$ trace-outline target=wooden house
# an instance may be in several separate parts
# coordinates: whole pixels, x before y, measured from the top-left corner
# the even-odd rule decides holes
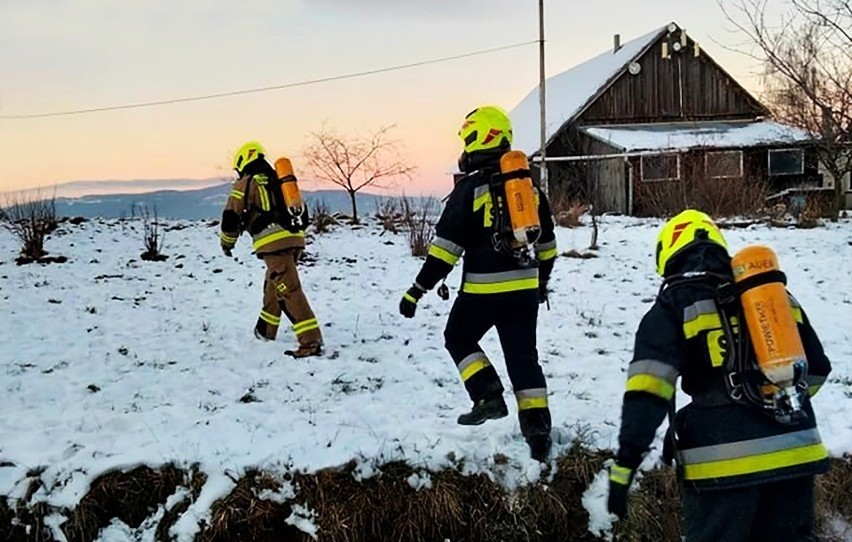
[[[584,199],[596,205],[600,212],[659,216],[691,205],[715,214],[736,213],[741,208],[788,188],[822,185],[809,134],[771,120],[769,110],[740,85],[674,22],[645,35],[622,45],[617,35],[612,50],[546,80],[546,154],[548,161],[548,179],[552,198]],[[534,157],[540,154],[539,101],[537,86],[510,113],[513,122],[515,147]]]

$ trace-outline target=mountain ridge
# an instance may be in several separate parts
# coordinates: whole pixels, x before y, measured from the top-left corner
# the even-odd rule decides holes
[[[137,209],[144,207],[151,213],[156,209],[158,217],[173,219],[200,220],[220,217],[223,208],[231,188],[231,182],[225,182],[195,190],[182,190],[168,189],[139,193],[90,195],[72,198],[64,197],[56,197],[56,208],[58,216],[79,216],[89,218],[99,217],[106,218],[120,218],[137,214]],[[331,190],[302,191],[310,210],[319,204],[326,206],[331,213],[351,214],[351,204],[349,194],[342,190]],[[379,202],[391,199],[401,199],[401,196],[386,196],[364,193],[357,193],[356,200],[359,215],[373,214],[377,211]],[[422,197],[411,197],[412,200],[419,201]]]

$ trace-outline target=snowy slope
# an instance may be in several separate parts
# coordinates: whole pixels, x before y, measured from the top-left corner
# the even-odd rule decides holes
[[[23,496],[27,470],[47,466],[37,498],[57,505],[74,506],[97,475],[119,466],[199,463],[211,477],[194,512],[203,517],[209,504],[232,488],[224,472],[239,473],[249,466],[275,470],[288,463],[307,470],[341,464],[353,458],[405,459],[419,466],[436,469],[449,464],[448,453],[464,459],[470,470],[491,470],[496,451],[512,458],[499,476],[509,486],[537,479],[541,467],[529,459],[514,416],[471,429],[456,425],[454,419],[469,404],[452,362],[443,348],[442,330],[451,304],[430,293],[421,302],[413,321],[398,316],[397,303],[422,263],[408,255],[404,237],[384,234],[373,226],[314,237],[307,252],[316,263],[301,268],[302,282],[321,322],[329,351],[324,358],[294,361],[281,355],[293,340],[284,329],[278,343],[259,343],[250,334],[260,305],[261,262],[250,256],[247,239],[242,238],[233,261],[220,255],[215,229],[196,222],[166,235],[166,263],[140,262],[141,233],[119,222],[92,222],[65,227],[49,241],[48,251],[70,257],[69,264],[19,267],[10,262],[17,248],[9,233],[0,232],[0,369],[3,406],[0,412],[0,495]],[[659,285],[653,272],[652,247],[659,222],[605,217],[598,259],[559,259],[556,264],[550,310],[540,312],[539,351],[548,381],[558,447],[567,447],[577,431],[592,431],[601,447],[615,448],[621,396],[635,329]],[[852,222],[811,230],[768,229],[762,226],[725,232],[733,248],[760,241],[775,246],[795,292],[823,340],[834,365],[833,376],[815,400],[822,434],[833,455],[852,450],[852,245]],[[557,230],[561,250],[587,247],[589,228]],[[491,332],[483,343],[508,387],[495,333]],[[196,526],[187,518],[175,527],[182,540],[189,540]],[[460,274],[456,268],[448,281],[454,291]],[[600,509],[600,494],[588,507]]]

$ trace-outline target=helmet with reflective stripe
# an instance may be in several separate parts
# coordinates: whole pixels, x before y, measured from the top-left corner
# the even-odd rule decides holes
[[[242,174],[242,172],[247,165],[265,155],[265,149],[258,141],[249,141],[239,148],[234,157],[233,167],[237,172],[238,174]]]
[[[708,215],[698,210],[688,209],[667,221],[658,234],[656,246],[656,265],[657,273],[661,276],[665,276],[666,267],[673,257],[689,247],[701,243],[714,243],[727,250],[727,244],[718,227]]]
[[[512,131],[510,119],[504,110],[496,106],[483,106],[474,110],[467,115],[458,133],[464,144],[464,151],[467,153],[504,147],[508,150],[512,142]]]

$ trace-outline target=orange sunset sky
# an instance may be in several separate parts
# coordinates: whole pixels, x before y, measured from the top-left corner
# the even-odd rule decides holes
[[[1,0],[0,5],[0,117],[72,110],[178,98],[303,81],[477,51],[538,39],[537,0],[148,0],[130,3],[111,0]],[[455,134],[464,115],[478,104],[493,103],[510,109],[538,84],[538,46],[529,45],[492,54],[354,79],[220,99],[137,109],[35,119],[0,118],[0,192],[85,180],[116,179],[229,178],[232,152],[247,139],[259,139],[272,155],[291,155],[298,171],[298,155],[308,132],[325,123],[345,133],[360,133],[395,122],[395,134],[418,169],[414,180],[397,188],[411,195],[444,193],[451,182],[446,172],[461,150]],[[612,47],[613,33],[621,33],[623,43],[675,20],[749,90],[759,93],[759,66],[746,56],[725,49],[743,44],[715,0],[546,0],[547,73],[553,75]],[[783,12],[784,0],[771,7]]]

